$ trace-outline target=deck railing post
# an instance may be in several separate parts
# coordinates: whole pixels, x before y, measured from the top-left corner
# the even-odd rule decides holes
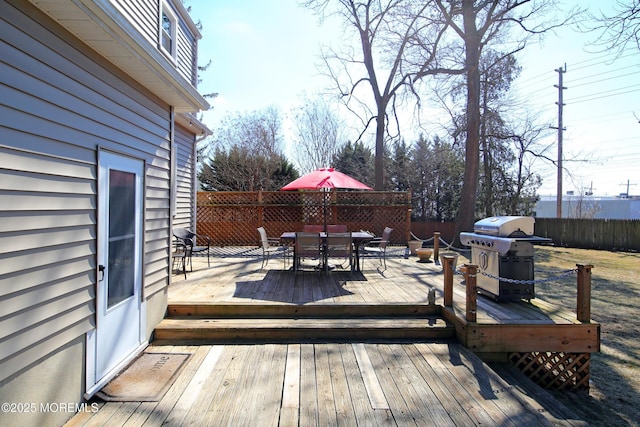
[[[407,244],[411,239],[411,226],[412,204],[412,195],[411,190],[408,190],[407,193],[406,203],[408,208],[407,207],[406,218],[406,224],[405,237]]]
[[[338,209],[337,205],[338,199],[337,193],[337,189],[333,188],[330,193],[331,197],[331,218],[332,224],[337,224],[341,222],[339,221],[345,221],[341,218],[337,218]]]
[[[470,322],[476,322],[477,308],[477,287],[476,283],[477,271],[477,265],[469,264],[466,267],[465,275],[466,291],[466,320]]]
[[[433,254],[435,264],[439,263],[439,248],[440,232],[434,232],[434,247]]]
[[[256,228],[259,227],[263,226],[264,222],[264,211],[263,194],[262,190],[259,190],[257,194],[257,200],[258,212],[257,219]]]
[[[576,312],[578,321],[587,323],[591,321],[590,310],[591,282],[591,270],[594,265],[584,264],[577,264],[578,269],[577,274],[577,303]]]
[[[455,257],[451,255],[443,255],[444,282],[444,307],[453,307],[453,264]]]

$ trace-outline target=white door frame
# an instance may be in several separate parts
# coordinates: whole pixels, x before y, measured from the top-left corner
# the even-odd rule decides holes
[[[147,346],[145,337],[146,325],[146,305],[142,294],[144,223],[144,161],[104,150],[98,150],[98,221],[97,254],[98,264],[96,280],[96,327],[87,333],[86,390],[85,397],[89,398],[99,390]],[[134,229],[133,236],[134,244],[133,279],[133,295],[108,306],[107,287],[109,280],[109,196],[110,192],[109,179],[110,171],[119,171],[135,177],[135,190]],[[114,330],[113,319],[132,325],[133,330],[126,330],[121,334]],[[110,358],[110,351],[116,352],[118,357]]]

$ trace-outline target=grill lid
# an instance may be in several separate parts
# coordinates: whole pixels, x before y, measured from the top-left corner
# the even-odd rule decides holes
[[[534,232],[534,226],[535,220],[533,217],[517,216],[498,216],[486,218],[478,221],[474,224],[474,233],[504,237],[525,237],[532,236]]]

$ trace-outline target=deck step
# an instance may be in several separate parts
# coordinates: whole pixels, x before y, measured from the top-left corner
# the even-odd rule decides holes
[[[450,338],[455,335],[455,328],[437,315],[418,318],[311,318],[262,318],[258,320],[254,318],[238,319],[198,319],[181,317],[164,319],[155,329],[155,340],[185,343],[192,342],[215,342],[246,341],[269,342],[336,340],[415,339],[421,340]]]
[[[322,318],[395,317],[420,317],[432,315],[441,315],[442,307],[435,304],[431,305],[411,303],[396,303],[390,304],[368,303],[347,303],[313,304],[298,305],[294,304],[227,303],[215,303],[171,302],[168,307],[168,317],[217,318]]]
[[[236,303],[174,303],[168,306],[168,316],[155,329],[154,340],[170,343],[258,342],[323,341],[334,340],[389,340],[396,339],[427,340],[455,337],[455,327],[442,317],[441,306],[409,303],[379,304],[353,303],[308,304],[304,305],[284,304]]]

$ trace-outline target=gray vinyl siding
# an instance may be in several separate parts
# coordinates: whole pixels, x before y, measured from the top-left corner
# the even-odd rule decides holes
[[[145,38],[154,46],[158,46],[159,34],[159,22],[160,0],[148,1],[150,0],[110,0],[118,8]]]
[[[151,1],[147,0],[111,0],[142,35],[156,48],[158,48],[160,35],[159,20],[162,0]],[[188,27],[181,19],[180,15],[174,6],[173,8],[174,12],[178,18],[176,48],[176,67],[179,73],[190,83],[195,87],[197,84],[197,46],[196,37]],[[171,0],[167,3],[171,6]]]
[[[195,192],[194,188],[195,178],[194,137],[185,130],[178,126],[175,132],[177,170],[176,179],[176,207],[174,221],[174,227],[180,227],[195,228]]]
[[[94,328],[95,312],[97,213],[97,147],[129,155],[145,161],[144,297],[148,298],[168,286],[168,253],[170,213],[170,108],[102,59],[34,8],[19,3],[24,12],[1,0],[0,5],[0,383],[9,377]],[[81,375],[83,367],[79,366],[76,375]]]
[[[179,73],[189,82],[195,87],[197,86],[197,42],[193,34],[189,32],[185,25],[178,25],[177,43],[177,65]]]

